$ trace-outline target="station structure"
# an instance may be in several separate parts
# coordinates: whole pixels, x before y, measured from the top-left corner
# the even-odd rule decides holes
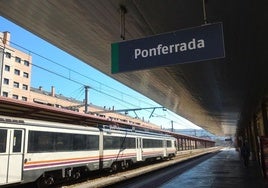
[[[28,7],[25,12],[25,5],[15,0],[10,0],[9,3],[4,2],[0,3],[0,14],[10,20],[78,58],[87,64],[96,68],[107,75],[138,91],[185,118],[216,135],[234,138],[237,152],[248,141],[250,148],[250,158],[264,177],[268,177],[268,112],[267,63],[268,59],[265,36],[268,31],[266,24],[268,18],[265,3],[249,0],[228,1],[190,0],[172,1],[136,1],[132,0],[126,1],[114,0],[108,2],[104,0],[94,1],[68,1],[64,6],[60,0],[39,2],[32,0],[27,0]],[[184,46],[193,41],[192,28],[204,28],[203,32],[198,32],[198,38],[204,40],[205,47],[211,41],[204,37],[216,36],[217,32],[207,32],[210,26],[218,23],[222,26],[220,32],[220,41],[224,43],[222,50],[223,55],[216,58],[190,59],[194,57],[199,57],[202,52],[212,55],[218,48],[185,50]],[[135,64],[140,69],[130,70],[125,67],[116,66],[124,61],[117,56],[113,56],[113,52],[117,52],[121,44],[127,44],[127,41],[134,42],[141,39],[142,46],[149,50],[137,50],[136,58],[140,52],[143,60],[149,59],[149,61]],[[240,180],[233,168],[234,161],[227,162],[226,158],[220,157],[216,162],[222,166],[211,172],[210,181],[212,176],[217,180],[222,180],[225,173],[227,181]],[[155,59],[161,63],[169,62],[172,58],[166,59],[175,49],[176,44],[182,47],[177,55],[190,58],[180,63],[175,63],[182,58],[174,58],[174,64],[165,65],[149,68],[143,65],[147,63],[152,65]],[[193,148],[205,145],[182,135],[178,140],[180,149]],[[167,33],[173,33],[172,37],[179,31],[189,31],[185,39],[172,43],[174,38],[163,37]],[[26,110],[11,103],[0,113],[10,111],[21,112]],[[240,168],[239,175],[246,177],[245,174],[256,173],[251,168],[245,169]],[[83,118],[77,118],[84,115],[80,114],[72,117],[69,122],[73,121],[80,122]],[[60,121],[68,119],[67,113],[54,119]],[[1,107],[6,102],[15,101],[7,98],[1,98]],[[32,118],[37,118],[42,110],[31,113]],[[40,116],[49,118],[50,110]],[[231,167],[223,171],[218,171],[228,164]],[[150,40],[152,36],[163,38],[158,40]],[[144,49],[135,44],[126,46],[135,46],[135,49]],[[259,180],[254,178],[249,178],[253,183]],[[106,122],[104,117],[96,121]],[[235,163],[240,166],[239,156]],[[160,54],[156,59],[154,54]],[[24,103],[22,100],[15,103]],[[124,70],[118,74],[119,69]],[[111,44],[115,47],[112,51]],[[147,41],[153,42],[148,45]],[[113,66],[112,62],[118,63]],[[220,177],[215,176],[220,173]]]
[[[11,45],[11,33],[6,31],[0,34],[1,40],[1,56],[0,66],[1,64],[0,88],[1,114],[12,116],[17,116],[26,118],[61,122],[75,124],[97,125],[101,123],[113,126],[125,126],[128,128],[133,128],[159,132],[169,134],[177,138],[178,150],[185,150],[210,147],[215,145],[215,142],[210,140],[171,132],[163,130],[158,126],[144,120],[121,114],[118,110],[102,108],[87,102],[87,91],[85,91],[85,101],[80,101],[57,94],[55,86],[51,86],[51,91],[45,91],[41,86],[38,88],[31,87],[32,63],[32,56],[28,53],[16,48]],[[38,114],[45,111],[45,115]],[[88,85],[84,87],[88,90]]]

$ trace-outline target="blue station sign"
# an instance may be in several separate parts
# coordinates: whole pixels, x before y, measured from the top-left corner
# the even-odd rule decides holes
[[[222,23],[216,23],[214,24],[209,24],[198,27],[180,30],[144,38],[114,43],[111,45],[112,73],[117,73],[138,70],[147,69],[162,66],[202,61],[220,58],[224,58],[225,56],[223,33],[223,28]]]

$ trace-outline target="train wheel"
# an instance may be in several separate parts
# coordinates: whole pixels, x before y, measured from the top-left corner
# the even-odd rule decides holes
[[[125,168],[127,169],[131,167],[132,165],[132,161],[126,161]]]
[[[118,170],[118,162],[117,164],[116,162],[112,164],[110,172],[117,172]]]
[[[54,184],[54,178],[51,176],[47,176],[45,177],[40,177],[37,181],[37,187],[40,188],[50,186]]]
[[[78,179],[82,176],[81,175],[80,171],[75,171],[77,172],[73,173],[72,178],[73,176],[73,179],[77,180]]]

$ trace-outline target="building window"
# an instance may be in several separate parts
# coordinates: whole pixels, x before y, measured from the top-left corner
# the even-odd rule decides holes
[[[5,78],[4,79],[4,84],[9,85],[9,79]]]
[[[13,95],[12,98],[14,99],[18,99],[18,95]]]
[[[16,75],[20,75],[20,70],[16,69],[14,71],[15,76]]]
[[[23,90],[28,90],[28,85],[23,84]]]
[[[23,72],[23,77],[28,78],[29,78],[29,74],[25,72]]]
[[[7,58],[11,58],[11,53],[7,52],[5,52],[5,57]]]
[[[8,97],[8,92],[3,92],[3,96],[6,97]]]
[[[21,58],[17,57],[15,57],[15,62],[20,63],[21,63]]]
[[[18,82],[14,82],[13,86],[15,87],[13,88],[19,88],[19,83]]]
[[[24,64],[25,66],[29,66],[29,61],[25,60],[24,59]]]
[[[8,72],[10,71],[10,66],[6,65],[5,66],[5,71],[9,71]]]
[[[27,101],[27,97],[22,96],[22,100],[25,101]]]

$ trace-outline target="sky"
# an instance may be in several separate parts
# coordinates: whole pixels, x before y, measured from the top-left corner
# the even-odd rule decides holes
[[[11,35],[11,39],[10,42],[11,46],[32,55],[32,68],[31,87],[37,88],[40,86],[47,91],[51,91],[51,87],[54,86],[56,90],[56,94],[60,94],[82,101],[85,97],[84,86],[89,86],[89,102],[95,105],[102,107],[110,108],[114,107],[115,110],[125,109],[161,107],[159,104],[142,95],[117,81],[112,78],[107,76],[94,68],[65,52],[15,24],[8,20],[0,16],[0,32],[8,31]],[[136,111],[136,113],[130,111],[129,115],[134,117],[137,114],[139,118],[144,118],[145,120],[168,129],[171,128],[171,121],[173,121],[173,125],[175,129],[187,129],[185,128],[201,129],[198,126],[168,110],[164,111],[160,108],[154,110],[153,117],[149,118],[151,114],[152,109]]]

